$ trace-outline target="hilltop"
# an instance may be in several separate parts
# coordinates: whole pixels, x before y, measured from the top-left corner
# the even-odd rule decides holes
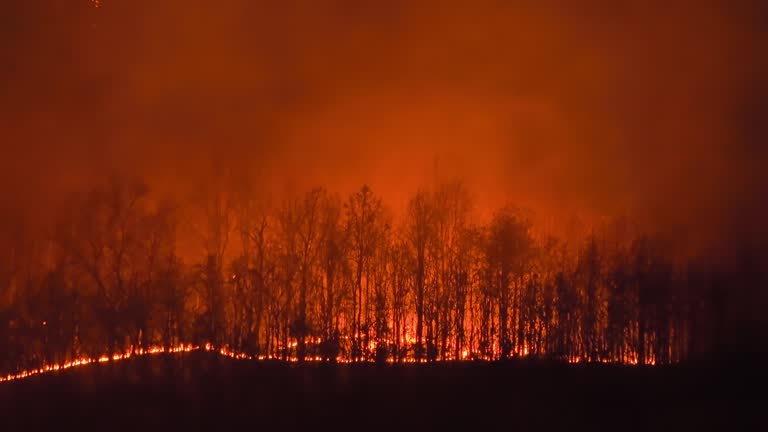
[[[276,426],[284,430],[309,429],[445,429],[459,426],[494,429],[500,425],[537,430],[560,430],[577,426],[595,426],[615,430],[638,429],[671,429],[682,430],[732,427],[734,409],[750,412],[750,402],[742,400],[761,396],[749,394],[759,385],[755,375],[703,366],[676,366],[648,368],[602,365],[571,365],[524,361],[500,363],[476,362],[396,365],[297,363],[237,360],[204,351],[182,354],[164,354],[93,365],[32,377],[0,386],[0,410],[4,430],[60,429],[69,425],[80,430],[125,428],[184,429],[222,430],[223,426]]]

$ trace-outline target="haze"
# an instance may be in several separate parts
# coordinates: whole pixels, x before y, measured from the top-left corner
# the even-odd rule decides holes
[[[3,167],[0,174],[3,213],[38,214],[66,196],[115,172],[145,178],[153,190],[185,200],[218,169],[251,179],[279,196],[319,185],[344,195],[367,183],[397,212],[417,189],[440,179],[461,177],[475,194],[479,210],[485,213],[509,201],[530,208],[543,217],[559,219],[571,214],[607,216],[626,213],[659,230],[698,236],[765,238],[765,119],[768,69],[763,44],[768,22],[765,7],[745,2],[630,2],[607,6],[603,2],[297,1],[14,1],[4,5],[0,25],[0,126]]]

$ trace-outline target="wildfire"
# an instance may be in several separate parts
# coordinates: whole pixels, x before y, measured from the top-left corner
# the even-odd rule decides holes
[[[97,363],[103,363],[128,359],[133,356],[137,356],[150,355],[164,353],[181,353],[194,351],[199,349],[199,347],[188,345],[178,345],[173,347],[167,348],[160,346],[154,346],[147,349],[140,348],[137,350],[131,349],[123,353],[115,354],[111,356],[103,355],[97,358],[81,358],[60,364],[46,365],[39,368],[8,375],[0,378],[0,383],[5,382],[18,380],[36,375],[64,370],[79,366]]]
[[[132,346],[124,352],[111,355],[104,355],[93,358],[83,357],[63,363],[46,365],[42,367],[0,377],[0,383],[19,380],[37,375],[56,372],[80,366],[101,363],[116,362],[134,357],[170,353],[186,353],[198,350],[215,353],[222,356],[238,360],[264,361],[273,360],[280,360],[290,362],[300,362],[299,358],[295,355],[286,357],[271,355],[252,355],[225,347],[217,348],[211,343],[206,343],[201,346],[197,346],[189,344],[180,344],[172,347],[154,346],[147,348],[136,348]],[[604,358],[596,360],[580,356],[570,356],[565,359],[570,364],[588,363],[592,362],[601,363],[611,363],[631,365],[641,364],[636,353],[628,353],[618,358]],[[489,357],[468,349],[462,349],[459,354],[459,358],[449,357],[443,360],[450,361],[470,361],[471,359],[485,361],[492,361],[494,357]],[[365,358],[357,360],[339,355],[335,359],[336,363],[375,362],[374,358]],[[396,358],[391,356],[386,358],[386,363],[415,363],[420,361],[412,357]],[[305,356],[303,362],[320,362],[327,361],[322,356],[316,355]],[[525,345],[516,354],[525,357],[530,355],[529,347]],[[651,366],[656,364],[655,358],[651,356],[642,363]],[[292,342],[287,346],[295,348],[298,343]],[[427,362],[424,358],[419,362]]]

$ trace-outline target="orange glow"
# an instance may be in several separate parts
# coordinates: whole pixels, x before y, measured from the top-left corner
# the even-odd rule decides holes
[[[82,0],[73,8],[29,7],[7,31],[15,67],[0,69],[8,102],[0,107],[5,167],[0,174],[0,341],[12,341],[0,357],[4,382],[88,364],[108,363],[145,355],[199,351],[238,360],[296,362],[370,362],[493,361],[510,358],[550,358],[568,363],[611,363],[644,366],[677,363],[715,348],[723,340],[763,310],[746,295],[728,295],[727,274],[762,268],[766,214],[764,158],[753,143],[763,143],[763,79],[762,44],[746,42],[763,31],[747,8],[721,15],[716,7],[689,13],[685,6],[660,14],[653,8],[579,8],[579,13],[555,13],[528,0],[515,7],[399,4],[348,11],[346,5],[260,8],[242,0],[214,8],[180,0],[157,3],[150,14],[128,2]],[[362,189],[382,205],[381,212],[357,212],[354,204]],[[46,30],[50,12],[56,16],[54,31]],[[755,249],[757,259],[733,259]],[[211,342],[173,346],[180,339]],[[733,286],[758,286],[736,278]]]
[[[124,352],[109,356],[105,355],[95,358],[81,358],[59,364],[46,365],[42,367],[0,377],[0,383],[14,381],[38,375],[56,372],[90,364],[116,362],[134,357],[163,354],[187,353],[200,350],[215,353],[222,356],[238,360],[262,361],[275,360],[282,360],[282,358],[270,355],[252,355],[225,347],[216,350],[211,343],[206,343],[201,346],[196,346],[189,344],[182,344],[167,348],[160,346],[153,346],[146,349],[141,348],[133,350],[133,346]],[[619,358],[598,360],[599,363],[615,363],[629,365],[639,365],[637,356],[633,354]],[[337,356],[335,362],[344,364],[357,362],[362,363],[372,363],[376,360],[367,356],[360,360],[355,360],[342,356]],[[585,358],[578,356],[570,356],[565,360],[571,364],[576,364],[588,362]],[[325,361],[320,355],[306,356],[304,362],[321,362]],[[460,353],[460,361],[470,361],[471,352],[464,348]],[[416,359],[412,357],[406,357],[398,362],[405,363],[417,363]],[[519,356],[524,357],[529,355],[529,348],[525,345],[521,350]],[[301,361],[296,355],[287,357],[285,361],[293,363]],[[493,361],[494,358],[478,355],[474,359],[482,361]],[[656,364],[655,359],[651,356],[645,361],[645,365],[652,366]],[[392,357],[387,357],[386,363],[396,363],[399,361]],[[454,357],[447,357],[445,361],[456,361]],[[292,342],[290,346],[295,347],[298,343]],[[427,362],[423,358],[420,362]],[[317,342],[321,342],[318,337]]]
[[[188,345],[179,345],[169,348],[158,346],[151,347],[146,350],[140,349],[136,351],[128,350],[123,353],[115,354],[111,357],[104,355],[97,358],[81,358],[60,364],[46,365],[39,368],[8,375],[0,378],[0,383],[5,382],[14,381],[33,376],[72,368],[97,363],[104,363],[128,359],[133,356],[139,356],[166,353],[184,353],[194,351],[199,349],[199,347]]]

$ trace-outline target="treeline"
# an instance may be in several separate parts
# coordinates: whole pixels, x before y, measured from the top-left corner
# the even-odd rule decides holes
[[[112,180],[66,202],[44,229],[31,229],[24,219],[4,238],[0,280],[0,373],[154,345],[203,344],[277,358],[370,361],[418,361],[493,359],[527,356],[574,361],[661,364],[677,362],[717,346],[721,334],[728,283],[707,266],[675,256],[673,246],[657,237],[630,235],[617,224],[592,230],[577,241],[560,240],[539,230],[522,213],[510,207],[501,208],[483,225],[474,217],[471,195],[460,182],[449,182],[414,194],[402,215],[396,220],[372,190],[366,186],[343,198],[318,188],[271,204],[253,192],[212,187],[188,210],[155,200],[142,183]],[[192,226],[199,246],[198,259],[182,258],[178,233]]]

